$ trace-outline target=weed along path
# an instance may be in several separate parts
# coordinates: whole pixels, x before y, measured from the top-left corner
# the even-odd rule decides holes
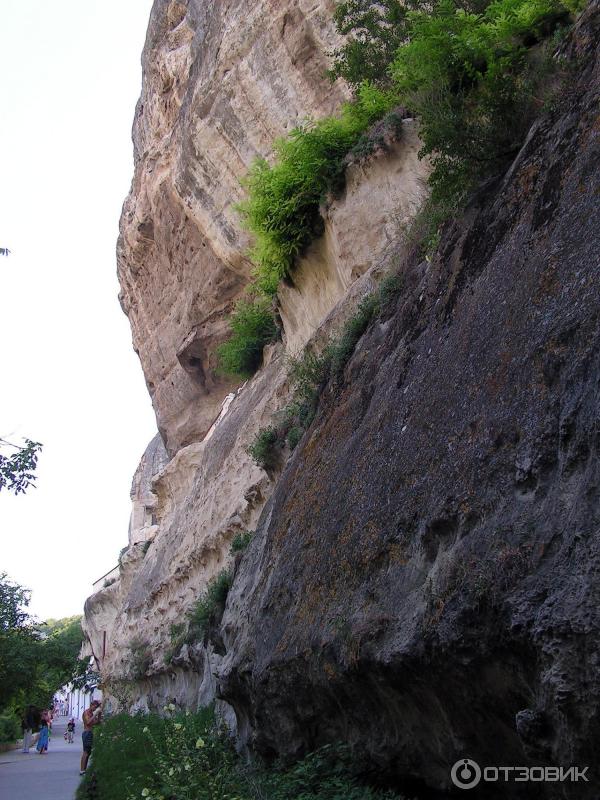
[[[28,754],[23,754],[20,749],[6,752],[0,756],[0,800],[32,800],[32,798],[43,798],[43,800],[73,800],[79,781],[79,759],[81,755],[81,737],[82,723],[78,722],[74,744],[66,744],[63,737],[68,718],[62,717],[55,720],[48,753],[41,757],[33,747]]]

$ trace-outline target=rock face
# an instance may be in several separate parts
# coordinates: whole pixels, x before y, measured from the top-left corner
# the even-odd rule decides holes
[[[598,420],[600,411],[600,232],[598,221],[600,190],[600,3],[591,3],[568,48],[578,72],[555,109],[536,123],[506,177],[484,187],[462,221],[447,228],[434,262],[404,261],[404,290],[394,309],[371,326],[346,369],[343,386],[328,389],[314,423],[284,471],[237,572],[222,625],[226,654],[220,669],[219,695],[234,707],[243,741],[266,757],[291,757],[337,739],[354,743],[380,778],[421,793],[450,789],[450,766],[460,757],[471,757],[482,765],[588,765],[589,783],[481,784],[472,797],[598,797],[600,724],[600,489]]]
[[[128,536],[128,546],[121,554],[115,577],[98,585],[98,590],[86,600],[83,626],[88,646],[84,649],[85,655],[93,655],[99,669],[108,674],[111,664],[118,656],[118,641],[117,628],[124,601],[131,585],[132,580],[157,529],[155,512],[157,499],[153,491],[153,481],[167,463],[168,459],[161,437],[158,433],[150,442],[141,459],[133,479],[130,494],[132,505]]]
[[[200,646],[173,653],[171,627],[182,622],[213,576],[233,562],[229,544],[236,533],[254,528],[280,471],[267,474],[253,464],[245,449],[288,399],[286,352],[295,352],[310,339],[322,341],[338,328],[365,291],[373,287],[372,274],[379,269],[426,195],[427,165],[417,160],[418,140],[414,120],[404,120],[400,134],[389,138],[367,159],[349,167],[347,189],[324,209],[325,234],[298,263],[294,286],[281,288],[283,342],[271,347],[261,372],[242,388],[215,372],[214,348],[228,334],[227,315],[249,279],[250,267],[244,254],[249,243],[232,206],[242,197],[239,183],[254,155],[270,155],[274,138],[308,115],[318,116],[336,109],[347,94],[324,79],[328,51],[337,43],[332,21],[333,3],[186,3],[159,1],[154,4],[143,58],[144,84],[134,123],[135,177],[123,210],[118,250],[121,301],[132,325],[133,337],[152,396],[161,435],[152,441],[133,480],[129,550],[122,556],[119,585],[97,593],[86,604],[87,629],[96,653],[102,651],[103,676],[109,688],[129,680],[128,707],[156,707],[175,698],[189,706],[214,698],[217,654]],[[148,654],[146,674],[132,676],[132,651]],[[363,208],[366,194],[376,199],[368,221]],[[349,224],[356,219],[365,230],[357,237]]]
[[[131,708],[160,707],[174,699],[185,707],[196,707],[203,698],[207,703],[214,699],[215,655],[199,642],[194,650],[173,651],[171,627],[185,621],[185,615],[204,592],[210,579],[232,562],[230,543],[235,534],[254,528],[273,484],[272,478],[254,464],[245,450],[261,427],[267,426],[287,395],[281,345],[271,353],[271,361],[252,382],[226,401],[227,411],[203,441],[184,448],[166,464],[161,442],[155,438],[145,452],[133,482],[130,544],[120,558],[120,580],[92,595],[85,604],[85,629],[99,663],[109,698]],[[143,653],[146,664],[142,671],[132,668],[135,653]]]
[[[131,192],[124,205],[118,249],[118,265],[122,305],[131,322],[134,346],[139,355],[157,416],[159,428],[170,456],[182,447],[202,439],[218,414],[223,399],[235,384],[215,373],[215,348],[228,333],[226,317],[248,281],[251,267],[245,256],[249,238],[241,231],[234,205],[243,197],[239,181],[256,155],[269,155],[275,138],[307,116],[321,116],[334,110],[345,96],[342,89],[323,78],[328,64],[326,52],[338,44],[332,21],[333,0],[270,3],[239,0],[234,3],[199,0],[155,0],[143,56],[143,87],[134,122],[135,172]]]
[[[219,697],[221,712],[238,731],[240,743],[268,758],[292,758],[322,744],[342,740],[356,746],[367,772],[382,782],[426,798],[450,791],[450,767],[467,756],[483,765],[589,765],[590,784],[482,784],[471,797],[598,798],[600,724],[598,390],[600,383],[600,235],[598,229],[600,132],[599,3],[592,2],[567,45],[574,69],[563,100],[537,122],[508,174],[484,186],[463,219],[447,226],[435,259],[419,263],[401,237],[426,193],[427,165],[419,161],[416,123],[406,118],[398,139],[363,163],[348,166],[346,191],[323,206],[325,236],[312,244],[279,294],[284,339],[267,350],[262,370],[242,387],[215,372],[215,347],[227,336],[227,315],[249,280],[248,242],[233,207],[242,194],[239,182],[255,154],[269,156],[273,140],[305,116],[330,113],[347,94],[323,79],[328,52],[338,43],[331,23],[333,0],[281,2],[155,0],[143,57],[144,84],[134,123],[135,175],[123,212],[117,255],[121,295],[156,411],[160,437],[153,440],[134,478],[129,546],[121,557],[119,581],[95,593],[86,603],[85,626],[112,703],[131,708],[159,708],[168,700],[190,708]],[[403,289],[360,340],[341,383],[325,387],[317,417],[291,457],[268,473],[254,465],[245,448],[289,400],[286,355],[328,339],[388,264],[400,263]],[[212,578],[225,567],[235,572],[224,615],[205,641],[174,645],[173,626],[181,624]],[[234,559],[229,548],[236,533],[257,529],[245,554]]]
[[[158,433],[149,444],[134,475],[130,494],[132,506],[128,537],[130,546],[151,540],[156,533],[157,527],[156,503],[157,499],[153,491],[153,480],[162,470],[168,462],[168,457],[161,438]]]

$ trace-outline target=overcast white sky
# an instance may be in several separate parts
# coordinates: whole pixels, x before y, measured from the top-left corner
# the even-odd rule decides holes
[[[17,497],[0,494],[0,570],[33,590],[31,610],[41,619],[80,613],[92,582],[115,565],[120,548],[127,544],[130,481],[142,453],[155,431],[155,420],[137,356],[132,351],[129,325],[118,304],[115,253],[119,213],[133,174],[131,124],[141,85],[140,59],[152,1],[143,0],[0,0],[0,246],[12,248],[12,256],[0,259],[0,437],[18,441],[24,436],[44,442],[37,488]]]

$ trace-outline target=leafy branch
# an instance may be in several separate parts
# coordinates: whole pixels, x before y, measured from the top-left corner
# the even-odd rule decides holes
[[[0,439],[0,447],[11,447],[17,451],[9,455],[0,454],[0,490],[5,489],[17,495],[26,491],[30,486],[34,486],[37,477],[34,473],[37,466],[38,456],[42,449],[42,444],[25,438],[25,446],[15,445],[3,439]]]

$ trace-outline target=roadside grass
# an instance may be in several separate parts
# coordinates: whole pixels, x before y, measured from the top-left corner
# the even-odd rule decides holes
[[[402,800],[399,795],[361,785],[357,771],[356,762],[347,748],[332,746],[324,747],[286,768],[277,765],[270,767],[243,759],[236,753],[231,738],[217,723],[212,709],[206,708],[194,714],[171,711],[175,706],[165,707],[165,717],[152,714],[131,717],[121,714],[107,720],[96,730],[93,755],[88,771],[77,791],[76,800],[234,800]]]

